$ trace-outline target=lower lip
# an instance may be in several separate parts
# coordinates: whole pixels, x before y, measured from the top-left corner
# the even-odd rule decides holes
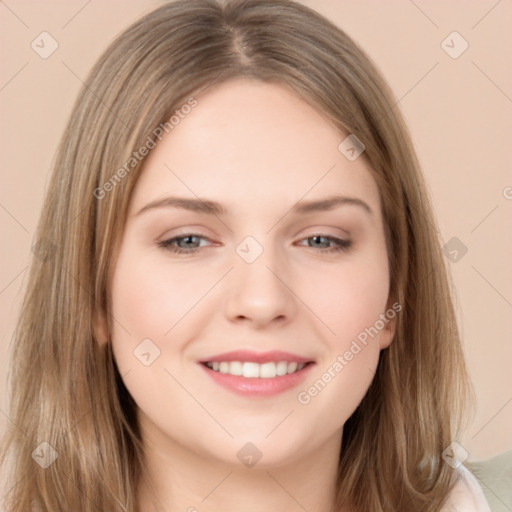
[[[219,385],[237,394],[247,397],[270,397],[286,391],[300,384],[307,377],[315,363],[309,363],[304,368],[299,371],[289,374],[272,378],[248,378],[229,374],[225,374],[212,370],[203,364],[200,365],[210,378]]]

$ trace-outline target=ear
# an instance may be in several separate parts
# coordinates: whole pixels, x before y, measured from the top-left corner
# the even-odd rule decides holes
[[[402,310],[402,305],[397,301],[393,301],[393,297],[389,297],[386,307],[386,310],[381,318],[383,318],[384,328],[380,330],[379,342],[379,346],[381,350],[389,347],[392,342],[396,332],[399,312]]]
[[[94,312],[92,322],[93,326],[93,332],[94,336],[100,345],[102,346],[108,343],[109,337],[108,332],[108,328],[105,315],[103,311],[97,308]]]

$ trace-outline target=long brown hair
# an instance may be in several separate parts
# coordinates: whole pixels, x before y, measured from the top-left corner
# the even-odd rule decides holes
[[[9,465],[12,488],[5,499],[8,512],[24,512],[35,509],[55,512],[138,511],[137,485],[144,472],[143,447],[133,402],[116,367],[109,343],[101,345],[92,326],[95,315],[104,315],[110,331],[113,321],[109,284],[131,194],[145,159],[129,160],[178,109],[206,87],[237,77],[251,77],[260,81],[285,83],[326,116],[341,135],[354,134],[365,146],[364,154],[380,189],[390,268],[391,296],[403,306],[393,343],[382,352],[375,377],[361,404],[345,424],[339,465],[338,508],[349,507],[355,511],[439,511],[451,487],[452,468],[442,460],[442,452],[459,434],[464,404],[469,387],[454,309],[451,286],[424,180],[406,127],[391,90],[367,55],[337,26],[309,8],[290,0],[177,0],[158,8],[129,27],[111,44],[92,69],[78,97],[56,155],[54,168],[37,230],[28,283],[13,340],[9,380],[11,423],[4,439],[2,462]]]

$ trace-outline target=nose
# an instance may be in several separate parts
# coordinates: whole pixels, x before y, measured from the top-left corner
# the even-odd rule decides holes
[[[265,249],[261,255],[252,263],[248,263],[237,256],[238,259],[226,285],[229,291],[229,295],[226,305],[226,315],[230,321],[239,323],[244,322],[252,325],[256,328],[261,328],[273,323],[285,324],[294,316],[297,306],[296,299],[287,275],[282,269],[283,267],[269,249]]]

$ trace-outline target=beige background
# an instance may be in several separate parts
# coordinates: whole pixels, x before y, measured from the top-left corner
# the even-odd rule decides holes
[[[468,250],[457,262],[450,262],[459,298],[460,321],[464,331],[464,343],[477,398],[476,414],[461,442],[473,460],[487,458],[512,448],[512,350],[511,337],[512,299],[510,222],[512,207],[512,184],[510,146],[512,131],[512,68],[510,64],[512,8],[511,0],[449,1],[403,0],[387,1],[309,0],[302,2],[335,21],[369,53],[392,86],[409,126],[429,184],[439,220],[443,244],[456,236]],[[163,3],[150,0],[113,1],[59,0],[44,1],[0,0],[1,47],[0,92],[2,185],[0,191],[1,264],[0,277],[0,430],[7,424],[6,378],[8,349],[26,277],[29,255],[54,152],[82,80],[107,44],[133,20]],[[31,42],[46,30],[60,45],[51,56],[44,60],[31,47]],[[446,53],[441,43],[456,30],[470,46],[456,60]],[[444,43],[452,53],[462,48],[463,41],[452,37]]]

